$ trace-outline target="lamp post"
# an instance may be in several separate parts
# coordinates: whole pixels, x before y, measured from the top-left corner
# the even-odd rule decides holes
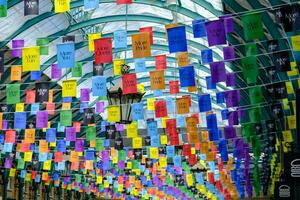
[[[124,95],[122,91],[122,87],[120,82],[117,82],[119,83],[109,89],[108,92],[107,98],[108,98],[109,105],[119,105],[120,107],[120,123],[126,124],[130,124],[132,120],[131,115],[131,104],[140,102],[142,98],[145,93],[142,93],[138,92],[134,94],[126,94]],[[123,75],[124,74],[129,73],[130,66],[124,64],[120,67],[122,67],[121,71]]]

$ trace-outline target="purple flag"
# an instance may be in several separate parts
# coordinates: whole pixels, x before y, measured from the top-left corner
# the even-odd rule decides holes
[[[38,111],[36,117],[36,128],[47,128],[48,126],[48,111]]]
[[[120,124],[116,123],[115,126],[116,127],[116,131],[124,131],[125,129],[125,125],[124,124]]]
[[[235,73],[227,73],[226,76],[226,86],[230,87],[231,86],[235,86],[235,82],[237,81],[235,81],[236,77],[235,79]]]
[[[5,161],[5,167],[6,169],[10,169],[12,166],[12,160],[8,158],[6,158]]]
[[[96,102],[96,113],[103,113],[104,111],[104,102]]]
[[[234,32],[234,22],[232,17],[231,16],[227,16],[223,18],[224,20],[224,24],[226,33],[230,33]]]
[[[212,46],[226,44],[226,35],[223,21],[221,18],[220,20],[210,21],[211,22],[206,22],[206,26],[208,42],[209,46]]]
[[[227,47],[223,47],[223,56],[225,61],[231,60],[235,59],[235,53],[234,48],[233,46],[229,46]]]
[[[82,88],[81,90],[80,101],[84,102],[88,102],[90,99],[90,88]]]
[[[240,159],[244,158],[244,143],[242,138],[237,138],[234,142],[237,154],[237,158]]]
[[[18,39],[20,40],[12,40],[12,57],[17,58],[15,57],[21,58],[22,56],[22,49],[24,46],[24,40],[22,39]]]
[[[238,112],[236,111],[231,111],[233,112],[228,112],[228,120],[229,126],[238,125],[239,125]]]
[[[7,130],[8,126],[8,121],[6,120],[2,120],[2,130]]]
[[[84,139],[77,139],[75,142],[75,151],[78,152],[83,152],[84,150]]]
[[[60,79],[62,75],[62,69],[59,69],[57,64],[52,64],[51,71],[51,79]]]
[[[227,108],[232,107],[237,107],[239,106],[240,96],[240,91],[238,90],[232,90],[230,91],[225,91],[225,98],[226,106]]]
[[[226,126],[225,128],[224,126],[224,135],[225,139],[229,139],[236,138],[236,129],[234,127],[230,126]]]
[[[66,141],[76,141],[76,128],[74,127],[66,127]]]
[[[210,63],[210,67],[212,80],[213,83],[224,82],[226,81],[226,73],[225,66],[224,62],[213,62],[215,63]]]

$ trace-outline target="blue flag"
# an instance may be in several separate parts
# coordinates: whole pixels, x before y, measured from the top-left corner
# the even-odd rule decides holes
[[[26,127],[26,112],[15,112],[14,115],[14,129],[25,129]]]
[[[42,79],[41,78],[41,71],[31,71],[30,74],[30,80],[34,81]]]
[[[92,78],[92,95],[95,96],[106,96],[107,94],[106,81],[106,77],[102,76],[96,76]]]
[[[46,141],[49,142],[55,142],[56,140],[56,129],[54,128],[47,128],[46,131]]]
[[[206,32],[205,20],[194,20],[192,23],[193,26],[193,30],[194,38],[197,38],[206,37],[207,33]]]
[[[131,105],[132,115],[132,120],[139,120],[144,119],[144,112],[143,103],[135,103]]]
[[[141,59],[136,59],[134,60],[135,66],[135,72],[138,73],[142,72],[146,72],[146,67],[145,58],[139,58]]]
[[[213,53],[212,49],[203,49],[205,50],[201,50],[201,54],[202,64],[208,64],[213,62]]]
[[[169,52],[172,53],[182,52],[186,52],[187,50],[187,46],[186,33],[185,26],[180,26],[176,27],[167,29],[168,39]]]
[[[195,76],[194,67],[192,66],[185,66],[187,67],[183,67],[179,68],[180,80],[180,86],[182,87],[186,87],[195,86]]]
[[[61,44],[57,44],[57,54],[58,66],[60,69],[63,68],[73,68],[75,65],[75,47],[74,43],[65,43]]]
[[[207,112],[212,110],[211,103],[211,99],[209,94],[204,94],[206,95],[202,95],[198,96],[198,100],[199,110],[201,112]]]
[[[119,31],[115,31],[114,34],[114,48],[126,48],[127,46],[127,34],[126,30],[117,30]]]
[[[211,76],[207,77],[206,76],[206,81],[207,89],[216,89],[216,83],[213,83],[212,80]]]
[[[84,9],[87,10],[91,9],[95,9],[99,8],[99,0],[84,0]]]
[[[156,135],[158,134],[158,126],[156,121],[148,121],[147,124],[147,132],[149,136]]]
[[[225,93],[223,92],[218,92],[220,93],[216,93],[216,100],[218,104],[225,103]]]

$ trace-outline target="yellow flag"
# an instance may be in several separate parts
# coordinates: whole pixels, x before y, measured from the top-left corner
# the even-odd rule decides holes
[[[186,180],[187,184],[189,187],[193,185],[193,175],[191,174],[186,174]]]
[[[10,171],[9,175],[10,177],[14,177],[15,175],[16,169],[15,168],[11,168]]]
[[[127,136],[128,138],[132,138],[137,137],[138,130],[138,126],[137,122],[132,122],[131,124],[127,124],[126,126],[126,130]]]
[[[107,108],[108,118],[108,122],[119,122],[120,120],[120,106],[110,106]]]
[[[24,110],[24,103],[18,103],[17,102],[15,111],[18,112],[23,112]]]
[[[293,36],[291,37],[292,45],[294,51],[300,51],[300,35],[296,35],[298,36]]]
[[[149,152],[150,150],[150,158],[153,159],[158,159],[159,153],[158,148],[156,147],[150,147]]]
[[[24,161],[27,162],[25,161],[30,162],[32,161],[32,154],[34,153],[30,152],[25,152],[24,155]]]
[[[121,69],[123,64],[125,64],[125,63],[124,59],[116,59],[118,60],[114,60],[113,63],[114,74],[115,76],[120,75],[121,75]]]
[[[298,75],[298,71],[296,62],[292,62],[290,63],[291,69],[291,71],[288,71],[287,74],[289,76],[297,76]]]
[[[287,116],[288,123],[289,129],[296,129],[296,115],[290,115],[292,116]]]
[[[96,184],[97,183],[98,184],[102,184],[102,179],[103,181],[102,176],[97,176]]]
[[[167,144],[168,140],[167,135],[161,135],[160,138],[161,145],[163,145]]]
[[[54,0],[55,13],[60,13],[70,11],[70,0]]]
[[[292,132],[289,130],[285,130],[287,131],[282,131],[282,136],[284,141],[287,142],[292,142],[293,140]]]
[[[90,52],[93,52],[94,50],[94,40],[97,39],[101,38],[101,34],[99,33],[94,33],[92,34],[88,34],[88,48]]]
[[[162,117],[164,118],[161,118],[162,122],[162,128],[166,128],[166,121],[170,118],[166,117]]]
[[[165,157],[159,157],[159,164],[160,168],[166,168],[167,166],[167,158]]]
[[[149,110],[153,110],[156,108],[154,106],[155,98],[148,98],[147,101],[147,109]]]
[[[64,82],[63,80],[62,87],[62,97],[76,97],[77,87],[77,81],[75,80],[65,80]]]
[[[134,149],[137,149],[142,148],[142,138],[140,137],[134,137],[132,140],[132,145]]]
[[[3,117],[3,113],[0,113],[0,130],[2,130],[2,123]]]
[[[291,81],[287,81],[289,82],[285,82],[287,91],[287,94],[294,94],[294,92],[293,85]]]
[[[38,46],[34,46],[36,47],[32,47],[24,48],[22,50],[22,60],[23,72],[32,71],[39,71],[40,69],[40,47]]]
[[[137,86],[138,92],[143,93],[145,93],[144,85],[142,84],[137,84]]]
[[[43,169],[46,170],[50,170],[51,168],[51,160],[48,160],[44,161],[43,165]]]
[[[34,143],[35,141],[35,129],[25,129],[25,142],[28,143]]]

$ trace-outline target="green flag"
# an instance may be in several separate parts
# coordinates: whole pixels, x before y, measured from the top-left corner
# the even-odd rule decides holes
[[[6,17],[7,15],[7,5],[0,5],[0,17]]]
[[[48,55],[49,53],[49,48],[48,46],[49,42],[48,38],[38,38],[36,41],[36,45],[39,46],[40,46],[40,55]]]
[[[258,122],[261,121],[261,115],[260,108],[258,107],[254,108],[252,108],[248,110],[250,119],[250,121],[254,123],[254,122]]]
[[[256,57],[252,56],[248,57],[246,57],[242,59],[242,70],[244,78],[245,78],[247,83],[249,84],[253,84],[257,82],[258,72],[259,72],[258,69]]]
[[[82,75],[82,63],[76,63],[76,64],[72,69],[72,77],[81,77]]]
[[[248,56],[254,56],[258,54],[257,45],[254,43],[249,43],[251,44],[246,44],[245,47],[245,55]]]
[[[25,163],[25,162],[23,158],[19,158],[21,159],[18,159],[17,169],[24,169]]]
[[[63,126],[72,126],[72,111],[70,110],[61,110],[60,115],[60,125]]]
[[[94,126],[90,126],[86,127],[86,140],[89,141],[97,139],[96,138],[96,127]]]
[[[248,40],[256,39],[260,39],[264,36],[264,32],[263,27],[261,14],[259,13],[255,13],[257,14],[248,14],[243,16],[242,18],[242,22],[244,31],[245,39]]]
[[[262,89],[259,85],[259,87],[250,88],[248,89],[249,93],[250,100],[251,104],[258,104],[263,102],[264,101],[263,92],[262,94]]]
[[[96,150],[99,151],[103,151],[104,149],[104,139],[96,139]]]
[[[119,161],[123,161],[126,160],[126,151],[124,150],[119,150],[118,153],[118,159]]]
[[[20,102],[20,84],[9,84],[7,85],[6,86],[6,96],[7,104],[15,104]]]

